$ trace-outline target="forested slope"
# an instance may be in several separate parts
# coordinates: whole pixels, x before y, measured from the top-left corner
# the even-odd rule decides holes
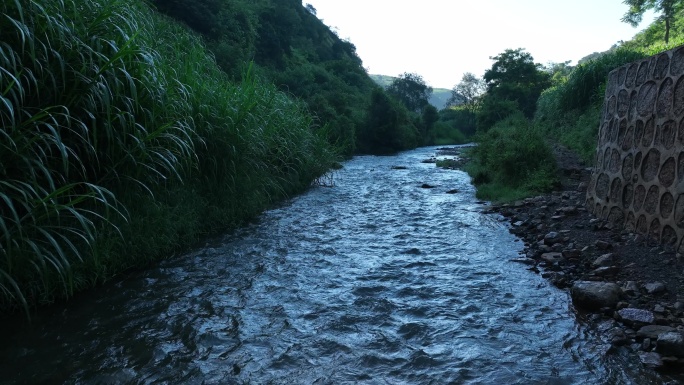
[[[253,62],[258,75],[273,83],[281,90],[305,101],[319,126],[324,126],[329,140],[345,154],[350,155],[356,152],[388,152],[414,147],[421,141],[404,132],[397,132],[397,137],[407,137],[405,141],[398,142],[391,137],[385,138],[388,145],[382,144],[380,149],[375,144],[377,135],[370,116],[372,91],[378,87],[366,72],[353,44],[341,39],[317,18],[315,9],[296,0],[154,0],[153,3],[159,11],[185,23],[204,37],[208,47],[214,54],[220,67],[234,79],[240,79],[246,65]],[[400,127],[400,131],[416,131],[415,125],[409,121]],[[391,107],[393,116],[401,116],[404,112],[399,104]]]

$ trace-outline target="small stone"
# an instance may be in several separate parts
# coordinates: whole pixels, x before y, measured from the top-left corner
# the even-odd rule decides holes
[[[654,322],[655,318],[654,314],[650,311],[641,309],[633,308],[625,308],[619,310],[617,312],[621,320],[627,324],[631,325],[646,324],[651,324]]]
[[[665,312],[665,307],[660,304],[656,304],[654,307],[653,311],[656,313],[661,313],[661,314]]]
[[[655,282],[651,283],[647,283],[644,287],[646,291],[650,294],[656,294],[664,292],[666,289],[665,285],[661,282]]]
[[[658,353],[654,352],[639,352],[639,356],[641,363],[645,366],[652,368],[659,368],[663,366],[663,363],[661,357]]]
[[[605,267],[600,267],[592,271],[591,274],[598,276],[604,277],[614,275],[618,273],[618,268],[614,266],[603,266]]]
[[[558,239],[559,235],[557,232],[548,232],[544,237],[544,244],[549,245],[555,243],[556,240]]]
[[[644,338],[649,338],[655,340],[663,333],[672,332],[677,330],[669,326],[657,325],[647,325],[640,328],[637,332],[637,337]]]
[[[657,341],[656,350],[659,353],[663,355],[670,356],[684,357],[684,335],[679,332],[668,332],[660,334]]]
[[[613,261],[613,255],[612,253],[608,253],[600,256],[591,264],[596,267],[600,267],[611,266]]]
[[[649,338],[645,338],[642,342],[641,349],[645,351],[649,351],[650,349],[651,343],[651,339]]]
[[[456,189],[453,189],[449,190],[445,193],[450,194],[455,194],[459,192],[460,191]]]
[[[563,260],[563,258],[562,253],[556,252],[551,252],[547,253],[543,253],[540,258],[550,264],[554,264],[559,262]]]
[[[617,327],[613,327],[606,332],[607,337],[610,339],[612,345],[619,346],[626,345],[630,342],[621,328]]]
[[[435,186],[425,183],[424,182],[421,186],[421,188],[427,189],[431,189],[435,187]]]
[[[600,250],[607,250],[611,248],[612,248],[612,244],[608,242],[602,240],[598,240],[595,242],[595,246]]]
[[[575,249],[566,249],[561,252],[564,258],[571,259],[576,259],[580,258],[581,254],[581,252],[579,250]]]
[[[635,295],[639,292],[639,288],[638,284],[634,281],[628,281],[623,284],[622,289],[623,293],[627,294],[628,295]]]

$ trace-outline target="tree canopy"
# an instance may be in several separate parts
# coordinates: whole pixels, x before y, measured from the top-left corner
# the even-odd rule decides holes
[[[432,88],[428,86],[420,75],[413,73],[404,73],[394,80],[387,88],[387,92],[398,100],[401,101],[408,110],[419,114],[429,103],[429,99],[432,92]]]
[[[669,43],[670,30],[676,16],[684,7],[684,0],[625,0],[622,2],[630,7],[621,20],[635,27],[641,23],[644,13],[649,10],[652,10],[660,14],[658,20],[665,22],[665,44]]]
[[[542,91],[550,85],[550,74],[543,70],[543,66],[534,62],[533,56],[522,48],[508,49],[502,53],[491,58],[494,62],[491,68],[485,71],[484,78],[487,90],[486,98],[493,98],[517,103],[519,109],[526,117],[530,118],[534,115],[537,100]]]
[[[486,88],[485,82],[483,80],[472,73],[466,72],[459,83],[455,85],[451,92],[451,96],[447,103],[448,106],[462,104],[468,109],[474,111],[476,104],[480,97],[484,92]]]

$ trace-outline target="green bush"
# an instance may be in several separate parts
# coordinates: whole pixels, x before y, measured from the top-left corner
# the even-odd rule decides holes
[[[499,122],[517,113],[521,113],[517,102],[513,100],[509,100],[492,97],[487,97],[483,99],[480,107],[477,112],[476,116],[477,122],[477,131],[482,132],[487,132],[492,127]]]
[[[541,134],[534,129],[526,118],[520,113],[511,116],[499,122],[487,132],[480,135],[477,139],[478,145],[472,149],[471,154],[473,160],[467,169],[478,189],[478,197],[498,201],[511,199],[551,190],[557,184],[556,165],[555,159],[550,148],[545,142]]]
[[[451,128],[459,131],[466,137],[472,137],[476,132],[476,122],[477,118],[473,107],[453,106],[439,111],[439,118],[438,123],[447,125]]]
[[[466,137],[460,130],[449,125],[443,122],[439,121],[434,126],[431,132],[431,144],[438,145],[442,145],[461,144],[466,143],[469,141]]]

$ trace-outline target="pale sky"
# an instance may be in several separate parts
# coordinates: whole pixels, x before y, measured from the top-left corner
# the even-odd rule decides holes
[[[405,72],[420,74],[431,87],[452,89],[460,81],[464,72],[471,72],[480,77],[494,63],[490,58],[508,49],[525,48],[534,58],[537,63],[576,61],[594,52],[604,51],[620,40],[628,40],[654,20],[654,13],[646,14],[643,21],[636,29],[620,20],[628,8],[621,0],[430,0],[303,0],[303,4],[311,4],[317,11],[317,17],[338,33],[339,37],[351,41],[357,48],[357,53],[370,74],[397,76]]]

